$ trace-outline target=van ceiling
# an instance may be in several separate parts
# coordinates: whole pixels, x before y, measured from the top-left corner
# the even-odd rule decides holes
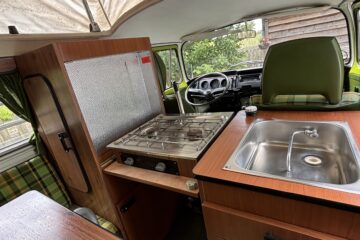
[[[182,36],[197,32],[211,28],[218,28],[233,23],[242,18],[265,12],[295,7],[327,5],[336,6],[342,1],[338,0],[291,0],[220,0],[165,0],[149,8],[134,16],[124,23],[113,35],[113,37],[128,37],[149,36],[153,44],[168,42],[179,42]]]
[[[233,23],[244,17],[257,14],[276,10],[295,7],[327,5],[336,6],[342,1],[340,0],[272,0],[190,0],[164,0],[145,9],[133,16],[122,24],[109,38],[145,37],[144,36],[150,37],[152,44],[171,42],[179,42],[182,36],[212,28],[216,28]],[[12,56],[24,53],[45,45],[53,41],[63,39],[66,35],[62,36],[58,35],[53,37],[45,33],[44,38],[37,36],[36,40],[27,38],[18,38],[19,36],[12,36],[0,39],[0,57],[5,56]],[[101,37],[105,34],[98,35],[93,33],[83,33],[83,36],[74,36],[73,39],[81,37]],[[115,12],[119,11],[115,6],[110,4],[106,10],[114,16]],[[70,2],[76,2],[80,0],[66,0]],[[109,0],[99,0],[103,2],[112,2]],[[123,2],[119,0],[111,0],[115,2]],[[11,0],[15,2],[22,2],[24,1]],[[115,22],[112,18],[110,22]]]

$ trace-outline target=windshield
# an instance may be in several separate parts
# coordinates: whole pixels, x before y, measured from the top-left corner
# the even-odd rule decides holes
[[[291,40],[309,37],[324,36],[335,36],[339,43],[343,54],[344,61],[348,62],[350,57],[347,24],[345,19],[342,13],[335,9],[329,9],[324,11],[289,15],[280,17],[264,18],[254,20],[235,24],[227,28],[231,30],[236,29],[240,29],[244,31],[255,31],[256,33],[252,38],[243,38],[244,34],[237,32],[202,40],[186,42],[183,47],[183,55],[185,68],[188,79],[191,79],[200,75],[213,72],[220,72],[232,70],[240,70],[250,68],[262,67],[265,56],[267,51],[271,45]]]

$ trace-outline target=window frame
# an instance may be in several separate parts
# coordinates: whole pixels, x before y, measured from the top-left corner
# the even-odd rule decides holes
[[[152,48],[152,50],[155,54],[156,53],[163,51],[169,51],[173,50],[175,53],[178,64],[180,74],[181,78],[181,82],[185,80],[183,70],[181,65],[182,63],[180,59],[178,48],[178,45],[174,44],[170,44],[172,45],[166,45],[156,46]],[[172,88],[172,86],[168,87],[166,87],[166,81],[165,79],[165,84],[163,92]],[[170,74],[171,76],[171,71]]]
[[[339,11],[343,16],[346,23],[347,34],[349,46],[349,58],[347,62],[344,61],[344,66],[351,66],[355,60],[354,58],[353,60],[353,50],[352,45],[356,43],[357,49],[360,49],[360,38],[358,35],[358,29],[356,25],[355,26],[355,33],[357,37],[355,43],[352,41],[351,36],[351,31],[349,21],[347,16],[344,12],[343,9],[335,7],[331,7],[328,9],[333,9]],[[191,79],[188,76],[185,65],[184,51],[184,47],[188,41],[185,41],[181,43],[180,49],[181,59],[184,71],[185,79],[188,81],[195,79],[200,76],[197,76]],[[360,54],[358,54],[356,60],[360,66]],[[257,18],[261,18],[261,16],[257,16],[256,18],[252,19],[248,19],[245,21],[251,21]],[[355,16],[355,24],[357,24],[357,14],[353,16]],[[359,10],[360,12],[360,1],[357,10]],[[232,23],[234,24],[229,24],[232,25],[237,23]],[[227,26],[223,26],[225,27],[229,26],[228,24]]]
[[[31,145],[29,141],[30,141],[32,134],[30,134],[29,137],[16,141],[6,146],[2,147],[0,147],[0,162],[2,161],[1,159],[2,157],[12,153],[19,150],[20,149]],[[13,113],[16,117],[16,118],[7,122],[5,122],[2,124],[0,124],[0,131],[16,126],[26,123],[28,122],[18,116],[14,113]],[[7,107],[1,102],[0,101],[0,106],[4,106]]]

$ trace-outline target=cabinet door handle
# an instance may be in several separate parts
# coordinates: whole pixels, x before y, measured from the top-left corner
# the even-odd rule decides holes
[[[281,240],[277,238],[273,236],[274,235],[270,232],[267,232],[264,236],[264,240]]]
[[[69,152],[72,148],[73,149],[71,145],[70,140],[65,140],[68,139],[69,139],[69,135],[65,132],[61,132],[63,133],[58,133],[58,136],[65,152]]]
[[[132,205],[136,202],[134,197],[132,197],[120,208],[120,212],[122,213],[126,213]]]

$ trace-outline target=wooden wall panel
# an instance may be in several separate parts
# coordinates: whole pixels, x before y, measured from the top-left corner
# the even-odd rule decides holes
[[[70,133],[72,137],[79,154],[81,162],[88,177],[91,188],[87,194],[68,187],[72,200],[78,205],[90,208],[100,215],[120,226],[120,222],[114,213],[115,209],[109,200],[108,194],[104,186],[101,169],[97,162],[97,155],[87,134],[86,126],[84,126],[83,120],[70,86],[66,77],[61,58],[59,58],[53,44],[27,54],[16,57],[16,62],[21,75],[23,78],[30,75],[41,73],[49,79],[56,93],[70,129]]]

